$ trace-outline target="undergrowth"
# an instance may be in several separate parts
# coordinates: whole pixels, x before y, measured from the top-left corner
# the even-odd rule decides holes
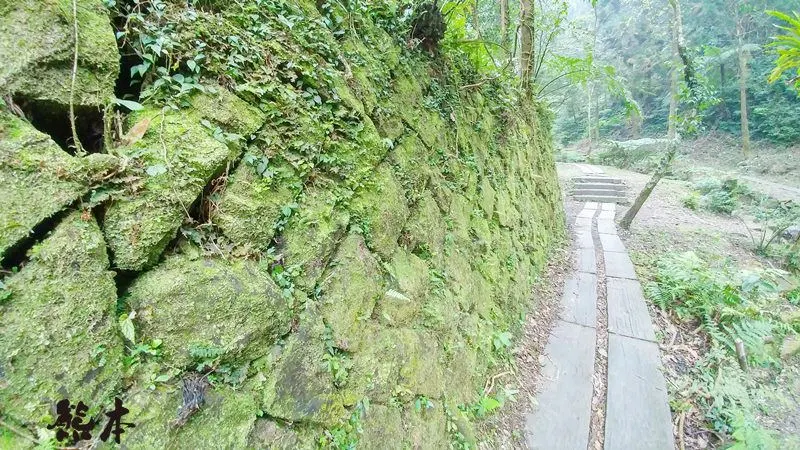
[[[689,323],[703,333],[709,346],[708,350],[690,370],[690,380],[677,389],[672,400],[673,410],[680,413],[696,408],[706,420],[708,428],[725,437],[733,448],[776,448],[774,437],[757,423],[753,397],[762,377],[770,378],[781,371],[786,355],[781,355],[781,345],[786,338],[796,339],[800,329],[800,316],[785,313],[797,309],[792,300],[800,281],[783,271],[772,269],[753,271],[739,271],[728,262],[712,266],[692,252],[681,254],[669,254],[659,260],[654,279],[646,288],[649,298],[660,308],[675,314],[680,321]],[[744,347],[744,368],[740,364],[736,346],[737,341]]]

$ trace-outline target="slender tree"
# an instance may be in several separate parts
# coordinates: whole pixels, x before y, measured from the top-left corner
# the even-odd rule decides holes
[[[740,112],[742,143],[742,152],[745,157],[749,156],[751,149],[747,102],[748,62],[750,56],[745,44],[747,14],[738,13],[736,22],[737,48],[739,71]]]
[[[500,0],[500,28],[501,46],[507,46],[508,42],[509,13],[509,7],[508,0]]]
[[[532,0],[520,0],[520,24],[519,28],[520,40],[519,67],[519,72],[523,89],[529,92],[531,87],[534,56],[533,43],[533,5]]]
[[[694,66],[685,43],[681,10],[680,0],[668,0],[669,4],[673,11],[674,17],[674,34],[677,51],[683,65],[684,79],[689,89],[689,103],[691,117],[695,117],[699,93],[698,85],[695,73]],[[678,138],[669,139],[668,148],[651,178],[637,197],[620,222],[620,227],[628,229],[637,214],[659,182],[667,173],[671,163],[678,151]]]

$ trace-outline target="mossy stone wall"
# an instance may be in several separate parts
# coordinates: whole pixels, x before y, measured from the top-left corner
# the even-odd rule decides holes
[[[0,178],[0,204],[13,204],[0,221],[0,253],[20,241],[29,229],[94,189],[109,188],[109,201],[67,214],[31,253],[23,270],[5,277],[0,312],[0,416],[8,423],[46,439],[54,401],[66,394],[104,409],[117,394],[131,411],[125,420],[137,424],[122,436],[127,448],[307,448],[353,444],[366,448],[442,448],[455,440],[469,443],[474,436],[468,407],[479,399],[484,382],[504,356],[494,339],[516,328],[533,303],[531,288],[564,224],[551,144],[549,114],[537,106],[509,101],[489,86],[460,89],[449,74],[456,63],[411,49],[363,15],[357,33],[337,38],[327,29],[314,3],[274,1],[269,6],[294,11],[303,20],[267,41],[239,23],[238,2],[197,10],[195,16],[204,37],[222,31],[269,47],[277,68],[289,61],[316,62],[327,75],[318,82],[319,101],[305,98],[294,80],[270,79],[277,95],[264,93],[242,80],[219,85],[221,77],[204,77],[208,90],[184,97],[178,110],[151,103],[128,117],[126,129],[138,129],[108,155],[71,156],[6,110],[0,111]],[[181,380],[198,371],[210,381],[204,405],[179,426],[176,421],[184,401]],[[0,9],[0,23],[21,15],[44,21],[24,1],[20,7]],[[27,446],[27,441],[8,431],[0,433],[0,445]],[[34,151],[44,168],[36,177],[22,159]],[[134,323],[134,343],[122,335],[120,315]],[[282,20],[267,7],[261,19],[278,29]],[[78,15],[83,25],[95,30],[96,15]],[[113,74],[97,64],[98,81]],[[2,77],[19,77],[23,63]],[[109,179],[107,165],[122,172]],[[103,168],[90,162],[107,157]],[[56,377],[54,364],[66,373]]]

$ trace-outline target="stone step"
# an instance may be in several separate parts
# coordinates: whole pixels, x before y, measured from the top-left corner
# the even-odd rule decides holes
[[[626,187],[624,184],[616,183],[608,183],[606,182],[602,183],[596,182],[594,183],[575,183],[573,187],[575,189],[603,189],[620,191],[626,189]]]
[[[607,196],[583,195],[575,195],[574,197],[576,201],[587,202],[593,202],[616,203],[623,203],[627,202],[627,198],[621,195]]]
[[[606,183],[623,184],[623,181],[621,179],[604,176],[580,176],[582,177],[577,177],[572,180],[576,183]]]
[[[575,189],[571,192],[573,196],[583,195],[602,196],[617,196],[624,197],[624,193],[618,190],[600,189]]]

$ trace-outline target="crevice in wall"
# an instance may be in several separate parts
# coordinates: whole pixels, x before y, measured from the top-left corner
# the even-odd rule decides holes
[[[33,100],[22,97],[14,97],[13,101],[23,112],[28,120],[36,129],[52,138],[60,147],[69,153],[74,155],[75,151],[68,106],[54,102],[48,101]],[[98,108],[75,105],[75,121],[78,138],[83,149],[89,153],[97,153],[102,151],[104,147],[104,112]]]
[[[20,269],[26,265],[29,259],[28,252],[47,237],[67,215],[76,209],[82,200],[76,200],[73,204],[50,216],[34,226],[28,236],[6,250],[0,262],[0,269],[3,271],[11,271],[15,269]]]

